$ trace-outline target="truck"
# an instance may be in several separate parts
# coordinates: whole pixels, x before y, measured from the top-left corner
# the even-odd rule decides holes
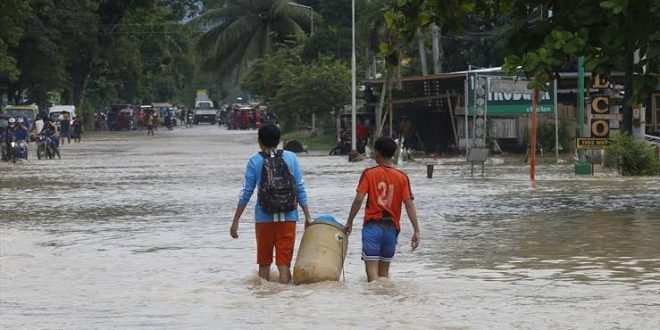
[[[217,109],[215,109],[214,103],[210,99],[206,90],[198,90],[197,95],[193,109],[194,116],[193,121],[195,125],[201,122],[207,122],[213,125],[217,122]]]

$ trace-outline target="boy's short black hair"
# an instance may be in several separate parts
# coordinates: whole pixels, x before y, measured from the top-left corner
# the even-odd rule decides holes
[[[276,148],[280,142],[280,138],[281,134],[280,129],[276,126],[272,124],[268,124],[258,129],[258,139],[265,147],[270,148]]]
[[[396,142],[390,137],[384,136],[378,138],[375,142],[375,150],[384,157],[388,158],[392,158],[394,156],[397,146]]]

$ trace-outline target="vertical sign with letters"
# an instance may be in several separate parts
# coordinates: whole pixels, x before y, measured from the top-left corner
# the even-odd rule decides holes
[[[610,82],[598,75],[593,78],[594,80],[592,86],[599,91],[592,95],[591,104],[591,119],[590,126],[591,136],[595,138],[609,138],[611,129],[611,120],[618,116],[610,112],[610,97],[606,94],[610,87]]]

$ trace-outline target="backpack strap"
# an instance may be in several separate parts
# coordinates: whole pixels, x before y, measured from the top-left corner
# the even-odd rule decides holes
[[[262,157],[266,159],[268,158],[272,158],[270,154],[262,151],[259,152],[259,153]],[[280,157],[280,159],[283,155],[283,150],[278,150],[275,152],[275,156],[272,157]]]

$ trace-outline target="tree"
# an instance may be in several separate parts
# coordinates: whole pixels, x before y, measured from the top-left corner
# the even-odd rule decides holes
[[[12,81],[18,78],[19,72],[16,59],[8,53],[10,48],[17,46],[23,33],[22,24],[23,20],[29,16],[31,10],[28,0],[4,0],[0,2],[0,22],[2,22],[0,30],[0,82],[5,81]]]
[[[56,4],[51,0],[32,0],[31,4],[33,8],[23,22],[23,31],[19,43],[11,51],[12,56],[16,59],[16,65],[20,74],[8,84],[9,96],[21,95],[24,91],[28,91],[28,101],[41,105],[46,105],[49,93],[60,89],[68,82],[65,67],[66,59],[60,48],[61,33],[57,27],[58,17],[52,14],[56,9]],[[14,103],[20,102],[17,98],[10,101]]]
[[[138,7],[128,10],[114,28],[106,44],[102,48],[94,62],[90,83],[86,97],[92,98],[91,102],[98,107],[112,102],[149,103],[159,101],[166,101],[182,104],[190,104],[194,95],[193,84],[196,72],[192,43],[194,30],[177,22],[186,15],[184,11],[172,9],[168,5],[156,3],[152,6]]]
[[[287,49],[281,49],[269,56],[257,60],[250,68],[243,80],[241,86],[242,88],[267,102],[275,97],[286,82],[294,78],[296,69],[302,65],[298,49],[291,50]]]
[[[537,90],[545,89],[549,81],[554,79],[559,71],[564,69],[580,56],[585,56],[587,69],[593,72],[606,75],[617,68],[626,72],[626,89],[623,127],[630,132],[632,120],[631,104],[642,102],[658,86],[659,54],[648,52],[650,41],[660,38],[657,25],[660,14],[660,0],[609,0],[599,1],[597,6],[590,0],[529,1],[515,0],[486,1],[482,0],[392,0],[385,16],[388,26],[398,38],[393,38],[381,48],[381,52],[392,66],[397,66],[405,43],[413,38],[417,29],[435,23],[446,31],[460,30],[464,25],[463,18],[473,16],[492,21],[504,14],[511,23],[511,28],[504,45],[508,52],[504,66],[510,73],[517,73],[521,68],[531,80],[530,88]],[[633,60],[635,52],[639,52],[640,61],[635,64]],[[549,9],[552,13],[552,17],[543,16]]]
[[[528,16],[536,12],[542,15],[545,1],[513,1],[514,27],[509,38],[510,55],[506,57],[506,66],[509,71],[523,70],[527,76],[534,80],[531,87],[542,89],[561,70],[581,56],[585,56],[585,66],[587,70],[608,76],[611,71],[618,69],[625,71],[625,105],[623,115],[623,128],[625,132],[632,132],[632,114],[631,105],[643,102],[659,83],[660,55],[648,52],[651,39],[659,40],[660,34],[657,28],[660,15],[660,1],[654,0],[614,0],[600,1],[598,7],[590,0],[563,0],[553,2],[550,8],[553,14],[551,18],[530,22]],[[633,63],[636,51],[641,59],[637,64]]]
[[[303,123],[311,121],[312,114],[316,115],[321,123],[334,124],[334,121],[329,120],[333,111],[337,111],[350,101],[350,71],[344,63],[327,56],[320,58],[317,62],[298,67],[292,72],[293,76],[284,82],[269,106],[284,122],[284,131],[296,130]]]
[[[316,14],[305,8],[295,5],[287,0],[228,0],[226,4],[206,12],[192,20],[190,24],[198,26],[205,32],[200,38],[197,45],[203,59],[203,68],[215,70],[220,75],[229,73],[236,69],[239,77],[242,70],[246,69],[253,61],[272,52],[280,45],[296,45],[311,27],[311,16]]]
[[[314,60],[318,59],[319,54],[332,55],[336,58],[341,60],[350,61],[351,51],[351,0],[335,0],[333,1],[321,1],[318,5],[318,12],[321,19],[315,21],[314,34],[304,43],[303,57],[310,60]]]

